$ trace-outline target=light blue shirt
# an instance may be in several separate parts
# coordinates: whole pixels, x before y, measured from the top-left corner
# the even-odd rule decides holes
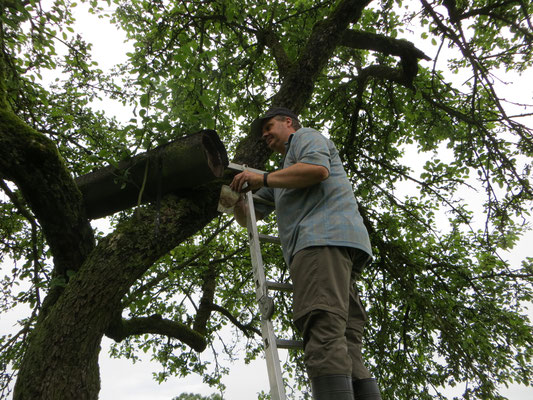
[[[283,163],[283,169],[299,162],[323,166],[329,170],[329,177],[320,183],[301,189],[261,188],[256,194],[260,197],[275,204],[279,234],[285,260],[289,266],[292,258],[299,250],[312,246],[341,246],[358,248],[372,256],[370,241],[356,202],[351,185],[344,170],[337,150],[332,142],[312,128],[302,128],[292,134],[286,146],[287,150]],[[265,216],[275,208],[260,204],[255,204],[256,210]]]

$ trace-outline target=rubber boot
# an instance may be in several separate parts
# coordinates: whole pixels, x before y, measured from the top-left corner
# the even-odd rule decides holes
[[[382,400],[379,388],[375,379],[373,378],[366,378],[368,379],[354,380],[353,383],[354,400]]]
[[[318,400],[354,400],[353,390],[351,377],[346,375],[327,375],[314,378],[311,379],[311,384],[313,396],[313,399]]]

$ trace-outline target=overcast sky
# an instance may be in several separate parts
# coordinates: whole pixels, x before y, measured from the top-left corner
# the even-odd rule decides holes
[[[173,378],[160,385],[152,379],[152,372],[160,370],[159,364],[149,362],[149,354],[140,362],[133,364],[129,360],[111,359],[107,356],[110,340],[104,337],[100,359],[102,388],[100,395],[100,400],[169,400],[183,392],[190,392],[204,394],[214,393],[214,389],[203,383],[200,377],[196,375],[181,379]],[[125,53],[129,50],[129,46],[124,44],[124,35],[106,22],[85,12],[85,5],[77,6],[78,24],[76,33],[80,32],[85,39],[93,44],[93,54],[101,69],[105,70],[126,59]],[[231,374],[223,379],[227,387],[225,400],[246,400],[255,399],[261,390],[268,391],[268,380],[265,361],[261,358],[246,366],[242,360],[232,363]],[[533,400],[533,389],[515,385],[501,392],[512,400]],[[510,258],[517,263],[526,256],[531,256],[530,245],[533,241],[533,234],[529,233],[514,250]],[[26,313],[20,309],[8,315],[2,315],[0,323],[0,335],[13,330],[13,325],[17,318],[23,317]],[[530,72],[529,79],[521,78],[517,85],[508,91],[528,89],[524,101],[531,104],[532,100],[533,77]],[[122,121],[127,120],[118,104],[96,105],[110,112],[116,106],[116,114]],[[450,391],[449,395],[460,395],[462,389]],[[4,266],[0,278],[10,270],[9,266]],[[287,353],[280,351],[280,358],[284,359]]]

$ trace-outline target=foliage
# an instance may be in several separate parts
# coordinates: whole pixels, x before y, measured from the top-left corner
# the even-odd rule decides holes
[[[222,397],[218,394],[213,394],[209,396],[202,396],[197,394],[189,393],[183,393],[173,399],[174,400],[222,400]]]
[[[528,73],[532,64],[532,5],[520,0],[496,3],[487,0],[406,2],[387,0],[371,2],[336,38],[330,54],[324,49],[324,66],[313,76],[301,56],[321,53],[326,39],[312,52],[319,30],[339,6],[356,1],[304,0],[280,2],[249,0],[201,1],[86,1],[83,7],[124,31],[132,48],[125,63],[104,72],[91,57],[92,45],[76,33],[74,1],[1,0],[2,105],[54,143],[72,176],[78,176],[203,128],[216,129],[232,157],[238,157],[251,119],[273,102],[297,108],[305,125],[324,130],[337,144],[368,227],[376,258],[359,283],[369,316],[365,352],[373,373],[386,384],[384,399],[443,398],[442,388],[459,385],[468,399],[499,399],[498,387],[514,382],[529,385],[532,380],[533,335],[525,307],[532,301],[533,258],[514,266],[504,258],[528,228],[533,194],[531,184],[532,129],[520,100],[500,96],[499,73]],[[140,351],[151,354],[164,368],[155,377],[161,381],[172,375],[202,374],[206,383],[223,388],[222,379],[233,359],[245,348],[247,360],[261,355],[258,318],[244,232],[229,216],[220,215],[150,265],[122,299],[120,314],[127,320],[156,315],[192,328],[206,337],[210,355],[204,356],[176,338],[150,333],[129,336],[112,347],[112,355],[135,359]],[[31,205],[0,168],[2,193],[0,221],[2,261],[14,263],[2,281],[2,313],[24,303],[31,309],[18,332],[0,339],[3,394],[9,392],[10,371],[19,369],[28,344],[28,334],[37,326],[45,297],[55,287],[68,287],[71,277],[56,274],[50,244]],[[300,356],[292,352],[285,369],[296,393],[307,391]],[[288,278],[278,248],[266,247],[263,256],[271,276],[283,281]],[[293,338],[289,296],[280,295],[276,323],[285,336]],[[123,122],[92,106],[99,98],[119,101],[132,118]],[[111,234],[96,233],[99,242],[120,232],[119,224],[136,217],[129,209],[110,218]],[[300,82],[303,88],[281,97],[287,82]],[[277,158],[254,160],[263,168],[276,168]],[[372,34],[365,40],[353,40],[344,31]],[[272,218],[261,226],[266,234],[276,230]],[[49,71],[60,72],[50,84],[44,81]],[[204,303],[210,312],[203,318]],[[177,398],[201,398],[183,394]]]

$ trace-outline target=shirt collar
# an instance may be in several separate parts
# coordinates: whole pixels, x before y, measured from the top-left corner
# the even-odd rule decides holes
[[[294,135],[294,133],[291,133],[289,137],[287,142],[284,144],[285,146],[287,152],[289,148]]]

